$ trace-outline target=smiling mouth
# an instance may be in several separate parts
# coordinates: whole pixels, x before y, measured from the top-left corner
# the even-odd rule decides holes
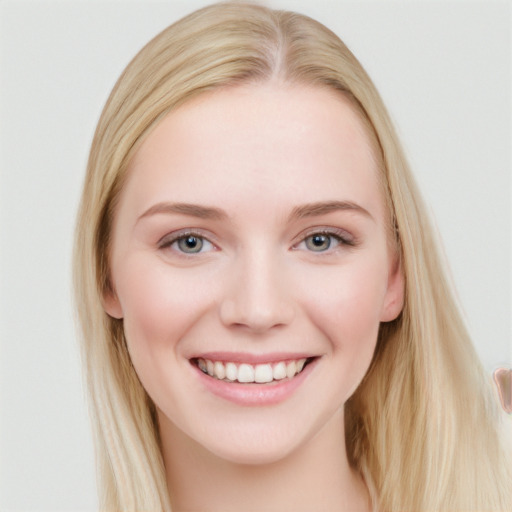
[[[202,358],[196,358],[191,361],[197,367],[205,374],[215,379],[230,383],[232,382],[245,383],[270,383],[287,379],[291,379],[302,372],[307,365],[313,361],[316,357],[311,357],[294,360],[282,361],[274,363],[256,364],[241,363],[214,361]]]

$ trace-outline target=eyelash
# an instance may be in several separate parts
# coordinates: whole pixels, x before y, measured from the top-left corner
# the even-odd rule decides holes
[[[299,249],[303,243],[306,247],[307,251],[320,254],[329,253],[335,250],[340,246],[353,247],[356,245],[356,241],[350,234],[343,230],[332,228],[324,228],[318,229],[311,230],[302,236],[299,242],[293,246],[293,249]],[[316,251],[307,246],[308,239],[312,239],[314,237],[327,237],[329,244],[325,249]],[[338,244],[336,246],[332,247],[332,239]]]
[[[311,230],[304,235],[301,235],[300,241],[292,246],[292,250],[298,250],[302,244],[306,245],[305,250],[309,252],[321,254],[331,252],[340,246],[355,247],[356,241],[346,232],[339,229],[325,229],[319,229]],[[192,251],[188,252],[175,247],[174,251],[185,257],[194,256],[203,253],[203,248],[205,243],[211,246],[206,252],[217,249],[216,245],[207,238],[204,233],[197,231],[189,230],[191,231],[182,231],[163,237],[158,244],[158,249],[168,249],[182,241],[192,238],[201,241],[201,246],[197,252]],[[308,246],[307,241],[315,237],[326,237],[329,243],[325,249],[315,250]],[[338,244],[332,247],[333,240]]]
[[[158,249],[167,249],[172,248],[173,245],[191,238],[201,241],[201,245],[200,250],[196,252],[192,251],[188,252],[175,248],[174,250],[181,255],[186,257],[190,256],[194,256],[203,252],[202,250],[205,243],[209,244],[213,250],[217,249],[214,243],[209,240],[203,233],[196,231],[189,230],[191,231],[182,231],[163,237],[158,244]]]

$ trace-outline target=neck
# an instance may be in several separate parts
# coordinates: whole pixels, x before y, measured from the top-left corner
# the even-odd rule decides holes
[[[325,512],[359,511],[366,512],[370,509],[367,491],[362,479],[348,464],[343,433],[343,413],[339,412],[315,437],[281,460],[267,464],[249,465],[234,463],[217,457],[178,430],[163,414],[159,414],[162,447],[173,512],[232,512],[243,510],[247,512],[270,512],[286,510],[302,511],[321,510]]]

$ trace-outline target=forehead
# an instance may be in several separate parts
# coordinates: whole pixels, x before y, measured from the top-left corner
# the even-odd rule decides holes
[[[130,198],[132,208],[139,211],[157,201],[212,202],[235,195],[239,198],[259,196],[262,201],[269,195],[285,204],[287,200],[299,203],[339,198],[326,195],[354,194],[367,201],[376,200],[375,195],[365,193],[377,187],[377,167],[370,141],[359,115],[343,95],[327,88],[276,84],[248,85],[221,89],[201,95],[166,116],[147,137],[133,157],[128,170],[128,180],[121,195]]]

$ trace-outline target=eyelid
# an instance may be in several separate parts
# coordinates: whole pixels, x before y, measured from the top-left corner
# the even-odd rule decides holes
[[[215,241],[215,237],[210,233],[198,228],[184,228],[179,230],[168,233],[159,239],[156,245],[160,249],[164,249],[169,247],[175,242],[180,239],[184,238],[188,236],[192,236],[203,239],[210,243],[213,246],[214,250],[218,250],[219,248]]]
[[[317,234],[331,236],[338,239],[342,246],[352,247],[357,245],[357,240],[355,236],[349,232],[341,228],[324,226],[316,226],[307,229],[298,235],[292,245],[291,249],[294,250],[309,237]],[[213,250],[220,250],[212,233],[199,228],[184,228],[173,232],[167,233],[158,240],[157,245],[158,249],[163,249],[168,248],[176,241],[187,236],[194,236],[205,240],[213,246]],[[187,256],[184,252],[183,255]]]
[[[309,237],[313,235],[322,235],[331,236],[338,239],[341,245],[351,247],[357,245],[357,241],[356,237],[347,231],[338,227],[316,226],[308,229],[304,231],[297,237],[297,241],[293,243],[292,249],[297,249],[300,244],[304,242]]]

